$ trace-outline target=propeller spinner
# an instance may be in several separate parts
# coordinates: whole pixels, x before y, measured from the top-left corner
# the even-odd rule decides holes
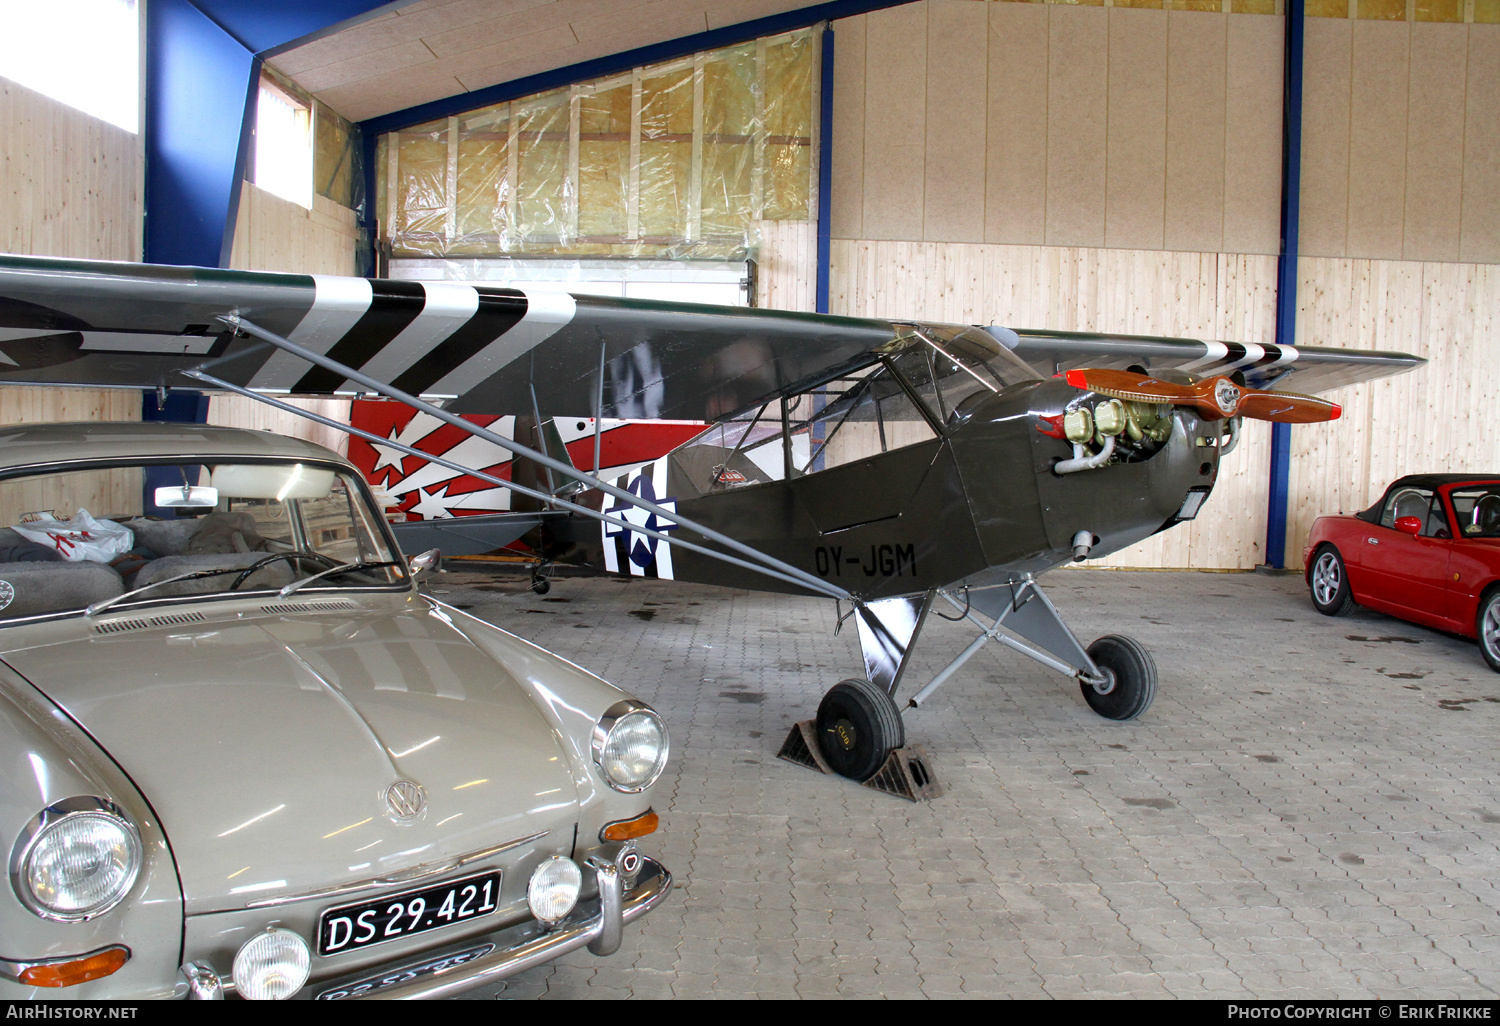
[[[1209,420],[1240,416],[1260,420],[1285,423],[1313,423],[1338,419],[1341,414],[1340,405],[1317,397],[1293,393],[1246,388],[1223,376],[1210,377],[1186,385],[1129,371],[1098,368],[1068,370],[1064,377],[1071,386],[1114,398],[1147,403],[1164,403],[1195,408]]]

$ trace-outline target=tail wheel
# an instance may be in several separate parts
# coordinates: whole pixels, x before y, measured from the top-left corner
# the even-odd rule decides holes
[[[1107,718],[1121,721],[1133,719],[1145,712],[1154,699],[1157,680],[1157,671],[1154,661],[1146,648],[1132,638],[1111,635],[1099,638],[1086,651],[1107,679],[1101,684],[1081,683],[1083,697],[1095,712]]]
[[[1316,554],[1309,579],[1311,597],[1317,611],[1330,616],[1342,616],[1352,610],[1355,604],[1349,585],[1346,569],[1338,550],[1331,545],[1323,545]]]
[[[533,577],[530,587],[533,592],[538,595],[546,595],[550,590],[550,579],[542,576]]]
[[[1495,588],[1481,601],[1477,617],[1477,638],[1482,654],[1492,669],[1500,673],[1500,588]]]
[[[826,693],[819,707],[815,723],[819,748],[826,761],[838,774],[860,781],[866,780],[878,770],[892,751],[904,745],[904,726],[894,701],[885,691],[868,680],[850,679],[836,684]]]

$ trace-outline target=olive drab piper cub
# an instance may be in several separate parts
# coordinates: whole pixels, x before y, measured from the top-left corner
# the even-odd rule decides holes
[[[986,642],[999,642],[1074,680],[1095,712],[1120,721],[1141,715],[1158,683],[1151,655],[1134,639],[1110,634],[1084,647],[1064,623],[1036,579],[1062,563],[1104,556],[1198,515],[1245,418],[1294,424],[1334,419],[1339,406],[1308,394],[1413,369],[1425,361],[1407,354],[892,321],[621,299],[465,285],[0,257],[0,383],[217,388],[288,408],[275,395],[377,395],[405,403],[517,455],[507,478],[411,448],[411,454],[514,491],[510,513],[406,524],[409,551],[441,530],[470,553],[521,539],[536,554],[535,582],[555,563],[579,563],[612,573],[825,596],[850,605],[863,649],[865,677],[835,684],[819,705],[815,743],[829,766],[855,780],[872,776],[905,741],[902,713],[918,708]],[[707,429],[660,458],[608,480],[598,477],[599,445],[581,467],[544,426],[557,417],[707,421]],[[975,628],[975,640],[903,704],[895,701],[913,647],[932,608],[952,608]],[[530,417],[534,447],[465,420],[461,413]],[[400,443],[337,423],[332,425],[389,448]]]

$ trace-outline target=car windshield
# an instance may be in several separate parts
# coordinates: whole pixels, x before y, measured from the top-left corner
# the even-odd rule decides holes
[[[74,611],[101,604],[151,602],[188,595],[221,596],[275,590],[318,576],[307,584],[306,594],[321,589],[388,587],[406,581],[405,567],[389,546],[356,478],[333,465],[247,459],[232,461],[123,465],[11,477],[0,483],[0,619]]]
[[[1467,538],[1500,538],[1500,482],[1491,484],[1455,487],[1450,494],[1460,533]]]

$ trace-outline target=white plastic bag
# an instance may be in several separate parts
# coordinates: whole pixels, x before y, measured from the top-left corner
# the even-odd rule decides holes
[[[92,560],[106,563],[130,551],[134,544],[133,532],[123,525],[113,521],[99,521],[92,517],[87,510],[80,508],[74,519],[62,521],[50,516],[42,516],[32,521],[14,526],[14,530],[23,537],[55,549],[65,560],[74,561]]]

